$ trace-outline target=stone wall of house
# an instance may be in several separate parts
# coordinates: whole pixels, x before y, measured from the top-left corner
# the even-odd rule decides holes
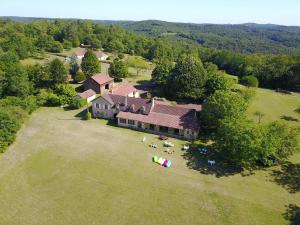
[[[159,126],[155,125],[154,130],[150,130],[149,127],[150,127],[149,124],[143,122],[141,128],[138,128],[138,123],[137,121],[133,121],[135,122],[134,125],[128,123],[128,120],[126,120],[126,123],[121,123],[121,119],[119,117],[118,120],[118,126],[122,127],[131,128],[144,131],[147,132],[157,134],[162,134],[167,135],[172,137],[188,139],[188,140],[197,138],[198,134],[198,132],[193,132],[192,134],[190,130],[189,132],[186,130],[179,130],[179,135],[174,134],[174,130],[170,129],[169,128],[170,132],[166,133],[162,132],[159,132]]]
[[[200,132],[197,132],[189,130],[184,130],[184,133],[183,134],[186,139],[196,139],[198,137],[199,133]]]
[[[100,94],[100,85],[95,81],[91,78],[87,79],[84,83],[84,89],[86,90],[91,89],[97,93],[98,94]]]
[[[100,88],[100,94],[104,94],[107,93],[112,90],[113,86],[113,81],[110,82],[106,84],[101,85]],[[109,86],[108,87],[108,88],[105,87]]]
[[[117,112],[117,110],[110,105],[110,104],[105,101],[100,101],[102,100],[95,102],[94,101],[92,106],[93,116],[96,118],[102,118],[109,119],[113,119],[115,115]]]

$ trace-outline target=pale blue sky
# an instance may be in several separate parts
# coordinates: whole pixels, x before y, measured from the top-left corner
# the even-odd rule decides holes
[[[74,0],[0,0],[0,16],[19,16],[42,17],[69,18],[95,19],[104,20],[138,20],[155,19],[169,21],[203,23],[244,23],[248,22],[265,23],[271,23],[287,25],[296,25],[300,26],[300,0],[146,0]]]

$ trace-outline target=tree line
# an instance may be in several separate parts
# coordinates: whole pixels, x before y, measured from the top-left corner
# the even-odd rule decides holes
[[[91,21],[73,20],[53,20],[55,21],[40,20],[29,23],[14,22],[9,20],[0,20],[0,52],[15,51],[21,60],[45,51],[58,53],[67,48],[78,47],[82,44],[89,46],[94,49],[102,48],[106,51],[110,52],[123,53],[141,56],[151,61],[155,62],[165,60],[172,62],[176,62],[183,54],[192,55],[200,59],[204,62],[211,62],[217,65],[219,69],[224,70],[228,73],[237,76],[241,78],[245,76],[255,76],[259,81],[261,87],[274,88],[278,88],[290,90],[299,90],[300,82],[299,67],[300,69],[300,57],[296,56],[279,54],[278,55],[268,54],[245,54],[234,51],[222,50],[218,50],[215,48],[207,48],[182,39],[170,39],[164,36],[156,38],[151,38],[132,33],[116,25],[105,26]]]

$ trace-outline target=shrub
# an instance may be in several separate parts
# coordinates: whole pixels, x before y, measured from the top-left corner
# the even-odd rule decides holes
[[[87,103],[86,99],[80,99],[75,97],[74,99],[73,97],[73,99],[69,105],[70,108],[73,109],[79,109],[86,105]]]
[[[248,87],[258,87],[259,83],[258,79],[254,76],[250,75],[251,76],[245,76],[241,78],[240,83]]]
[[[54,41],[46,50],[53,53],[61,53],[63,50],[63,46],[60,42],[56,41]]]
[[[55,95],[56,93],[60,100],[60,105],[63,105],[70,104],[73,98],[77,94],[73,86],[66,84],[59,84],[55,86]]]
[[[10,96],[0,100],[0,107],[18,106],[29,113],[31,113],[38,108],[37,99],[35,96],[30,95],[25,98],[22,98]]]
[[[90,112],[88,110],[86,113],[86,117],[85,118],[86,120],[90,120],[92,117]]]
[[[47,104],[50,94],[53,94],[53,92],[46,89],[40,89],[39,92],[36,97],[37,99],[37,105],[40,106],[47,106]]]
[[[53,93],[49,93],[46,103],[47,106],[60,106],[61,104],[61,99],[57,95]]]
[[[28,114],[21,108],[17,106],[7,106],[9,107],[1,108],[0,111],[0,152],[4,152],[8,146],[14,142],[16,135],[17,131],[20,129],[21,125]]]
[[[118,56],[119,59],[124,59],[125,55],[123,53],[119,53]]]
[[[68,50],[72,48],[72,42],[68,41],[69,40],[64,40],[63,45],[64,48]]]
[[[78,83],[85,80],[86,78],[86,77],[83,72],[77,72],[74,78],[74,81]]]

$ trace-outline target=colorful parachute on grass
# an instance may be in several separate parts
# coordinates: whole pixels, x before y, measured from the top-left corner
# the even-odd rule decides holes
[[[153,158],[153,162],[154,162],[161,165],[162,166],[167,167],[165,168],[169,168],[170,167],[172,163],[171,160],[168,160],[161,157],[157,158],[159,157],[155,156]]]

